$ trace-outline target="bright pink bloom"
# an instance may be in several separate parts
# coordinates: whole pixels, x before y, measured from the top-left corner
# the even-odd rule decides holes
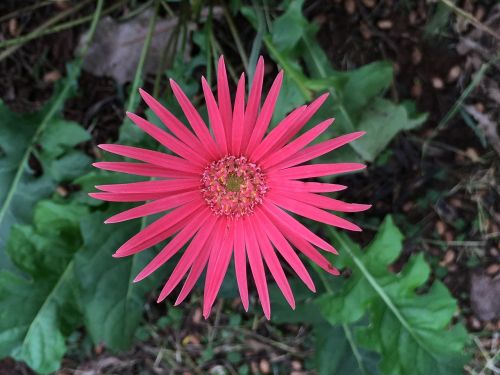
[[[368,209],[370,205],[347,203],[319,194],[344,190],[346,186],[316,182],[304,182],[299,180],[355,171],[365,168],[364,164],[346,163],[307,165],[302,164],[359,138],[365,132],[356,132],[310,146],[313,141],[333,123],[333,119],[326,120],[294,139],[327,98],[324,94],[310,104],[295,109],[267,134],[282,82],[283,72],[279,72],[261,108],[261,94],[264,71],[263,58],[259,59],[248,99],[245,105],[245,76],[241,74],[233,106],[231,100],[223,57],[219,61],[217,83],[218,103],[204,78],[202,82],[212,134],[200,115],[177,84],[171,80],[172,89],[193,131],[189,129],[149,94],[141,90],[142,97],[170,132],[161,129],[133,113],[126,113],[133,123],[178,156],[134,147],[108,144],[99,146],[109,152],[140,161],[140,163],[122,162],[100,162],[93,164],[100,169],[158,178],[152,181],[96,186],[101,192],[89,194],[94,198],[108,201],[123,202],[150,201],[111,217],[105,223],[114,223],[168,211],[164,216],[146,227],[121,246],[113,256],[120,257],[136,254],[171,237],[170,241],[134,280],[140,281],[155,271],[186,245],[187,247],[160,294],[158,301],[164,300],[187,274],[186,280],[175,304],[181,303],[192,289],[202,272],[206,268],[203,315],[208,317],[233,255],[238,287],[244,308],[248,310],[247,258],[265,315],[269,320],[270,306],[264,262],[291,307],[295,307],[293,294],[276,252],[283,258],[310,289],[315,292],[313,281],[296,252],[301,253],[331,274],[339,273],[315,247],[336,254],[334,248],[290,215],[287,211],[316,221],[352,231],[361,231],[358,226],[327,211],[356,212]]]

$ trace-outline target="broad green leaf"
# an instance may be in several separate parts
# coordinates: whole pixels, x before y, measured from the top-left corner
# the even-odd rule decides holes
[[[332,326],[326,323],[315,325],[313,331],[315,338],[315,369],[319,375],[341,374],[358,375],[374,375],[379,373],[377,369],[378,356],[374,353],[358,347],[353,334],[353,326],[347,324]]]
[[[402,235],[389,216],[382,225],[374,241],[363,252],[344,236],[332,231],[332,235],[341,252],[342,263],[352,269],[352,274],[340,291],[322,296],[317,302],[324,317],[332,324],[356,322],[368,313],[371,322],[369,326],[357,330],[357,338],[362,345],[381,354],[382,360],[379,368],[386,374],[410,373],[415,374],[454,374],[459,373],[467,359],[463,354],[463,348],[467,340],[466,332],[461,324],[450,328],[450,322],[457,308],[456,302],[442,284],[436,281],[426,294],[417,294],[416,290],[425,284],[429,276],[429,268],[422,255],[412,257],[400,273],[396,274],[391,273],[388,268],[400,254],[402,246]]]
[[[79,315],[76,307],[75,284],[73,268],[73,255],[81,245],[81,238],[79,232],[79,222],[88,212],[83,206],[63,205],[48,201],[44,201],[36,206],[34,217],[34,226],[15,225],[7,246],[8,252],[16,266],[26,273],[26,277],[16,275],[8,271],[1,271],[0,276],[0,356],[11,356],[26,363],[39,373],[46,374],[56,371],[66,350],[65,339],[79,324]]]
[[[5,104],[0,103],[0,116],[1,120],[0,135],[0,267],[6,267],[9,262],[4,252],[5,243],[11,226],[16,223],[26,223],[30,221],[33,207],[40,198],[50,194],[54,186],[52,181],[44,175],[37,177],[28,165],[29,148],[38,126],[46,115],[46,109],[35,114],[23,115],[18,115],[9,110]]]
[[[416,118],[410,118],[404,106],[400,105],[396,105],[389,101],[384,99],[376,99],[363,111],[357,127],[367,132],[368,134],[355,142],[355,148],[365,160],[373,161],[378,154],[385,149],[393,137],[399,132],[403,130],[410,130],[422,124],[426,119],[427,115],[421,115]]]
[[[294,48],[303,36],[304,30],[307,26],[307,21],[302,14],[302,10],[303,0],[298,0],[291,2],[284,14],[274,20],[272,27],[273,31],[272,38],[273,43],[280,51],[286,51]]]
[[[65,99],[71,95],[79,69],[74,66],[68,66],[68,77],[59,85],[54,96],[41,111],[34,114],[20,115],[9,110],[5,104],[0,102],[0,117],[2,121],[0,131],[0,266],[5,267],[11,266],[4,252],[5,242],[12,225],[17,223],[25,224],[30,222],[33,208],[38,200],[48,197],[60,181],[74,177],[74,173],[82,173],[87,166],[89,159],[80,152],[71,150],[79,142],[89,139],[87,133],[73,122],[69,122],[60,118],[59,114]],[[41,171],[34,171],[30,166],[30,159],[37,159],[42,165]]]
[[[80,298],[86,326],[93,340],[97,344],[102,342],[112,349],[117,350],[122,350],[130,347],[136,330],[141,320],[146,300],[146,293],[151,289],[154,282],[152,277],[138,283],[133,283],[133,279],[152,257],[151,249],[131,257],[118,259],[111,257],[115,250],[140,229],[140,222],[134,221],[112,225],[103,224],[104,219],[117,212],[109,210],[103,213],[95,213],[81,221],[81,229],[84,236],[84,245],[77,255],[75,262],[75,270],[80,286]]]
[[[40,142],[43,146],[45,155],[55,158],[63,154],[66,150],[90,139],[89,133],[80,125],[72,121],[65,120],[57,117],[54,121],[51,121],[50,125],[40,137]]]
[[[353,329],[350,325],[346,324],[332,326],[324,319],[313,300],[311,292],[298,279],[289,279],[296,302],[296,309],[292,310],[275,284],[270,285],[269,291],[272,303],[272,322],[280,324],[310,324],[312,332],[311,338],[315,347],[314,368],[320,375],[341,374],[365,375],[372,374],[378,374],[376,367],[378,357],[375,353],[359,348],[354,336]],[[317,282],[319,288],[322,284]]]

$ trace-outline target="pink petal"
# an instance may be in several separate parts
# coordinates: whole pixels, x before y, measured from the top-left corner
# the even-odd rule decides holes
[[[284,168],[292,166],[303,163],[325,154],[346,144],[360,137],[366,133],[364,132],[357,132],[353,133],[347,134],[306,148],[294,155],[284,162],[279,164],[278,168]]]
[[[116,202],[135,202],[158,199],[165,197],[166,193],[110,193],[106,192],[102,193],[98,192],[96,193],[89,193],[88,195],[93,198],[105,201]]]
[[[186,128],[184,124],[180,121],[169,111],[150,95],[142,89],[139,89],[141,95],[143,99],[169,130],[178,138],[187,145],[198,151],[203,158],[208,158],[208,152],[206,149],[196,136]]]
[[[130,112],[126,112],[127,116],[140,128],[164,146],[190,162],[204,166],[207,164],[207,159],[201,156],[190,147],[148,121]]]
[[[322,122],[316,126],[312,129],[306,132],[293,141],[282,148],[279,148],[276,146],[273,148],[274,152],[270,152],[269,154],[264,156],[262,161],[260,163],[262,167],[267,168],[271,167],[288,158],[305,147],[325,131],[332,123],[334,119],[329,119]]]
[[[265,231],[267,235],[278,251],[292,268],[303,282],[304,282],[311,291],[315,292],[314,282],[300,259],[292,248],[279,229],[275,226],[262,209],[256,210],[256,215],[258,215],[258,221],[261,222],[261,226]]]
[[[270,202],[266,201],[262,206],[265,212],[275,225],[278,225],[278,223],[282,223],[291,230],[299,235],[308,241],[326,251],[331,252],[337,254],[337,251],[329,244],[311,231],[295,219],[276,206]]]
[[[156,180],[131,183],[117,184],[101,185],[97,185],[96,188],[103,191],[114,193],[168,193],[199,188],[200,184],[199,178],[194,179],[185,179],[163,180]]]
[[[267,183],[270,189],[275,189],[282,190],[288,192],[304,192],[317,193],[336,192],[344,190],[348,187],[344,185],[325,183],[311,182],[307,182],[292,180],[279,180],[268,179]]]
[[[362,231],[360,227],[352,223],[347,220],[315,207],[300,201],[295,200],[284,196],[274,191],[270,191],[266,197],[268,199],[274,203],[287,210],[316,221],[331,225],[348,230],[355,231]]]
[[[336,174],[358,171],[366,168],[365,165],[358,163],[336,163],[332,164],[319,164],[293,167],[272,172],[272,178],[297,179],[326,176]]]
[[[223,56],[220,56],[218,64],[217,79],[217,88],[219,108],[226,135],[228,140],[230,140],[232,136],[231,126],[232,122],[231,99],[225,65]]]
[[[239,155],[244,134],[245,129],[244,127],[245,115],[244,111],[245,101],[245,76],[246,75],[242,74],[239,80],[236,93],[233,115],[231,129],[232,127],[232,146],[231,148],[234,155]]]
[[[233,248],[234,236],[234,226],[232,221],[228,220],[223,228],[222,241],[217,246],[212,249],[209,260],[205,282],[205,286],[203,308],[203,315],[206,319],[209,315],[217,294],[219,291],[228,267],[231,257]]]
[[[261,55],[257,64],[255,72],[254,77],[248,99],[247,108],[246,106],[244,121],[244,129],[242,145],[247,145],[249,141],[257,119],[259,113],[259,109],[261,104],[261,96],[263,83],[264,71],[264,61]]]
[[[296,248],[320,267],[327,272],[333,275],[339,275],[340,273],[330,262],[313,247],[310,243],[306,241],[294,232],[288,229],[289,228],[280,228],[287,238]]]
[[[245,228],[242,220],[236,220],[235,223],[234,254],[235,272],[240,295],[242,303],[244,307],[245,311],[248,311],[249,301],[248,295],[247,276],[247,267],[245,249]]]
[[[150,177],[167,178],[193,178],[193,174],[165,168],[147,163],[116,162],[96,162],[91,165],[97,168],[105,170],[130,174]]]
[[[179,283],[193,263],[206,243],[217,220],[208,220],[208,222],[199,230],[182,256],[162,290],[157,301],[160,302],[164,300],[173,290]]]
[[[212,214],[210,210],[206,208],[194,216],[190,222],[174,237],[171,240],[143,269],[136,277],[133,281],[139,281],[150,275],[160,267],[179,251],[183,245],[187,243],[204,223]]]
[[[321,106],[328,97],[328,93],[322,95],[315,100],[310,104],[302,114],[302,115],[288,130],[276,143],[276,148],[281,148],[300,131],[313,116]]]
[[[144,244],[154,238],[155,238],[157,243],[169,237],[168,230],[201,208],[205,204],[200,200],[196,200],[178,208],[170,212],[154,222],[150,224],[123,244],[116,252],[114,256],[118,257],[125,256],[141,251],[153,245],[145,246]]]
[[[210,134],[206,125],[199,114],[177,83],[171,79],[170,82],[173,91],[176,98],[191,126],[202,143],[208,151],[213,158],[217,158],[221,155],[217,150],[217,148],[213,139]]]
[[[209,118],[217,144],[219,148],[223,154],[227,154],[228,150],[228,143],[226,139],[226,132],[221,116],[220,112],[212,92],[209,86],[204,77],[202,77],[202,85],[205,99],[208,111]]]
[[[174,304],[177,305],[181,303],[185,299],[192,289],[199,278],[208,261],[211,252],[215,246],[219,246],[221,239],[216,236],[216,234],[220,234],[222,231],[217,229],[225,224],[225,219],[218,219],[214,230],[210,235],[210,237],[197,258],[195,260],[193,264],[186,280]]]
[[[245,228],[245,240],[249,262],[259,297],[265,316],[269,320],[271,315],[270,302],[266,277],[259,245],[257,241],[254,226],[252,222],[255,217],[250,216],[246,219],[248,224]]]
[[[110,144],[101,144],[97,146],[104,150],[115,154],[145,162],[168,169],[178,170],[185,173],[190,172],[194,174],[200,174],[203,168],[198,167],[184,159],[159,152],[130,146]]]
[[[282,292],[290,306],[295,310],[295,302],[293,293],[284,272],[264,230],[259,222],[259,218],[257,216],[253,222],[253,223],[262,254],[269,269],[278,286]]]
[[[299,119],[307,106],[302,106],[295,109],[282,120],[269,134],[255,149],[253,153],[249,156],[251,160],[259,161],[263,156],[269,153],[269,152],[275,145],[279,139],[287,130],[291,126]]]
[[[273,83],[271,88],[265,100],[261,111],[258,117],[249,142],[246,150],[247,154],[251,154],[256,146],[259,144],[267,130],[274,111],[275,105],[277,101],[283,78],[283,71],[279,71],[278,75]]]
[[[104,222],[107,224],[120,222],[151,215],[171,209],[195,200],[200,200],[200,195],[199,191],[190,191],[171,195],[124,211],[109,218]]]
[[[368,204],[348,203],[335,199],[315,194],[307,193],[286,192],[287,197],[324,209],[343,212],[359,212],[364,211],[372,207]]]

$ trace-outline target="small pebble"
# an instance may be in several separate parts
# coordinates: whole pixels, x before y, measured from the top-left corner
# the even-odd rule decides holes
[[[201,322],[202,316],[202,312],[201,308],[197,308],[194,313],[192,319],[193,323],[197,324]]]
[[[353,15],[356,10],[356,4],[354,0],[346,0],[344,4],[345,9],[348,14]]]
[[[500,264],[493,264],[488,267],[487,266],[486,273],[489,275],[493,275],[497,274],[500,270]]]
[[[372,38],[372,33],[369,28],[366,24],[362,22],[360,25],[359,29],[362,36],[365,40],[368,40]]]
[[[479,112],[484,113],[485,109],[485,107],[483,103],[479,102],[474,105],[475,109]]]
[[[387,30],[392,28],[393,26],[393,22],[390,20],[381,20],[377,22],[377,24],[378,28],[382,30]]]
[[[57,81],[61,78],[61,73],[57,70],[52,70],[54,71],[47,72],[43,77],[43,81],[46,83],[53,83]]]
[[[432,84],[434,88],[440,90],[444,88],[444,83],[442,79],[438,77],[433,77],[432,80]]]
[[[473,148],[472,147],[468,147],[465,151],[465,153],[470,160],[474,162],[478,162],[480,159],[478,152]]]
[[[301,362],[297,360],[293,360],[291,363],[291,366],[293,370],[295,370],[300,371],[302,368],[302,364]]]
[[[362,0],[363,5],[368,8],[372,8],[376,5],[376,1],[374,0]]]
[[[457,80],[459,77],[461,73],[461,69],[460,66],[456,65],[452,67],[448,73],[447,81],[449,82],[453,82]]]
[[[446,230],[446,224],[442,221],[437,221],[435,225],[438,233],[441,237],[443,236]]]
[[[411,58],[412,56],[412,62],[414,65],[418,65],[422,60],[422,53],[419,48],[414,48],[412,52]]]
[[[56,190],[57,194],[58,194],[62,197],[67,197],[69,192],[68,191],[65,187],[61,186],[57,186]]]
[[[455,258],[455,254],[454,251],[450,250],[448,250],[445,254],[444,258],[443,259],[440,263],[441,266],[446,266],[453,262]]]
[[[409,21],[410,25],[414,26],[417,22],[417,16],[418,18],[417,12],[413,11],[411,11],[409,15]]]
[[[471,316],[469,320],[469,323],[472,328],[472,329],[476,330],[480,330],[482,326],[481,322],[475,317],[473,316]]]
[[[423,88],[421,83],[419,80],[415,80],[415,81],[411,89],[411,96],[414,98],[420,98],[423,92]]]
[[[13,19],[10,19],[8,24],[8,28],[10,35],[14,37],[18,35],[19,31],[18,26],[18,22],[16,18],[11,18]]]

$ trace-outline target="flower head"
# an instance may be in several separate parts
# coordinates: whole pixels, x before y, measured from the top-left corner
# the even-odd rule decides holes
[[[105,223],[115,223],[164,212],[163,216],[132,237],[115,252],[114,257],[129,256],[145,250],[167,239],[172,238],[134,280],[139,281],[151,274],[187,245],[178,263],[161,291],[158,301],[163,301],[188,274],[175,304],[182,303],[206,268],[203,315],[208,317],[230,262],[233,257],[239,291],[244,308],[248,310],[247,261],[266,317],[270,318],[270,304],[264,263],[293,309],[295,305],[293,294],[277,254],[281,256],[308,287],[315,291],[313,281],[298,255],[303,254],[327,272],[337,275],[337,271],[317,249],[337,253],[333,247],[293,217],[290,213],[348,230],[361,231],[358,226],[328,211],[356,212],[368,209],[369,205],[342,202],[321,194],[344,190],[345,186],[328,183],[300,181],[304,179],[356,171],[366,167],[357,163],[303,164],[363,136],[364,132],[356,132],[316,144],[309,145],[333,123],[333,118],[324,121],[298,136],[297,135],[324,102],[327,95],[321,96],[310,104],[299,107],[286,116],[276,127],[268,131],[284,74],[279,72],[261,107],[261,95],[264,71],[263,58],[259,59],[248,98],[245,103],[245,76],[241,74],[233,104],[231,100],[223,57],[219,61],[217,80],[217,101],[204,77],[202,83],[212,134],[200,115],[178,85],[171,80],[172,89],[190,125],[190,129],[146,92],[140,91],[142,98],[162,121],[168,131],[161,129],[133,113],[126,113],[134,123],[175,155],[128,146],[107,144],[99,146],[108,152],[134,159],[140,162],[96,162],[94,166],[107,170],[150,177],[150,181],[96,186],[101,192],[89,194],[94,198],[118,202],[148,202],[110,217]]]

